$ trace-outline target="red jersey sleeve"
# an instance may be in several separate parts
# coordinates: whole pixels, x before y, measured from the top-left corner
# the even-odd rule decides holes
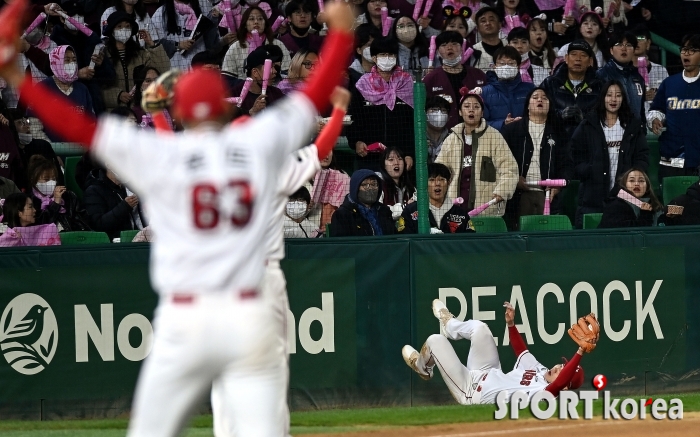
[[[575,373],[578,366],[582,357],[579,353],[575,353],[573,357],[567,363],[557,377],[554,382],[550,383],[545,389],[554,395],[555,397],[558,396],[559,392],[568,386]]]
[[[87,147],[91,146],[96,130],[96,119],[90,115],[76,112],[70,100],[64,96],[54,92],[40,84],[33,83],[31,79],[27,77],[20,87],[20,95],[45,126],[69,141],[79,143]]]
[[[516,326],[508,327],[510,344],[514,352],[516,357],[519,357],[521,353],[527,350],[527,346],[518,330]]]
[[[310,77],[301,91],[308,97],[319,112],[323,111],[328,106],[328,98],[334,88],[341,83],[342,74],[350,54],[354,41],[354,34],[335,30],[330,30],[327,35],[325,42],[319,55],[321,61],[318,67]]]
[[[345,111],[339,108],[334,108],[329,121],[323,128],[316,141],[315,144],[317,148],[319,160],[323,160],[333,149],[341,132],[343,119],[345,115]]]

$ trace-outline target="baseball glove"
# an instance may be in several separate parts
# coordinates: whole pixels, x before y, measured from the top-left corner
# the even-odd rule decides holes
[[[150,113],[166,109],[172,102],[173,92],[174,86],[181,74],[180,70],[172,69],[169,71],[162,74],[143,91],[141,105],[144,110]]]
[[[586,354],[592,352],[595,348],[599,339],[600,327],[595,315],[592,313],[583,317],[579,318],[577,324],[572,325],[572,327],[567,331],[570,336]]]

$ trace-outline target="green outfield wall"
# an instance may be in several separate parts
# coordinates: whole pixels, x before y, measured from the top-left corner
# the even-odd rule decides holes
[[[617,231],[579,231],[520,234],[366,238],[287,241],[286,271],[291,310],[287,326],[291,376],[289,399],[292,409],[435,404],[452,401],[439,375],[430,382],[421,381],[405,366],[399,351],[407,342],[419,349],[426,337],[440,330],[430,308],[431,299],[442,298],[457,317],[481,319],[491,327],[505,369],[513,365],[514,357],[507,343],[502,304],[506,299],[517,304],[517,323],[536,358],[550,366],[573,354],[576,348],[565,331],[576,317],[592,311],[599,315],[602,327],[599,347],[582,361],[588,378],[601,372],[607,376],[614,395],[700,390],[700,228]],[[148,244],[5,249],[0,252],[0,418],[105,417],[127,413],[140,365],[151,349],[152,329],[150,322],[157,300],[148,282]],[[36,306],[43,308],[41,330],[28,347],[11,334],[23,320],[36,320]],[[465,341],[452,343],[466,361],[469,344]]]

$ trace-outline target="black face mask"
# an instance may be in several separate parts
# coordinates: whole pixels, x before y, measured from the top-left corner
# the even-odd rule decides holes
[[[310,28],[310,26],[306,28],[301,28],[296,26],[290,22],[289,24],[296,34],[303,37],[304,35],[305,37]]]

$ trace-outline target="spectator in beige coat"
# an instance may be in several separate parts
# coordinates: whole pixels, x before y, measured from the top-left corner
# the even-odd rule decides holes
[[[495,198],[498,202],[485,210],[482,215],[501,216],[505,213],[505,202],[513,196],[518,180],[518,165],[502,135],[495,129],[487,125],[483,115],[484,102],[479,95],[467,92],[463,88],[459,114],[463,121],[451,129],[451,133],[445,140],[436,161],[446,165],[454,176],[448,190],[448,198],[462,197],[470,210]]]

